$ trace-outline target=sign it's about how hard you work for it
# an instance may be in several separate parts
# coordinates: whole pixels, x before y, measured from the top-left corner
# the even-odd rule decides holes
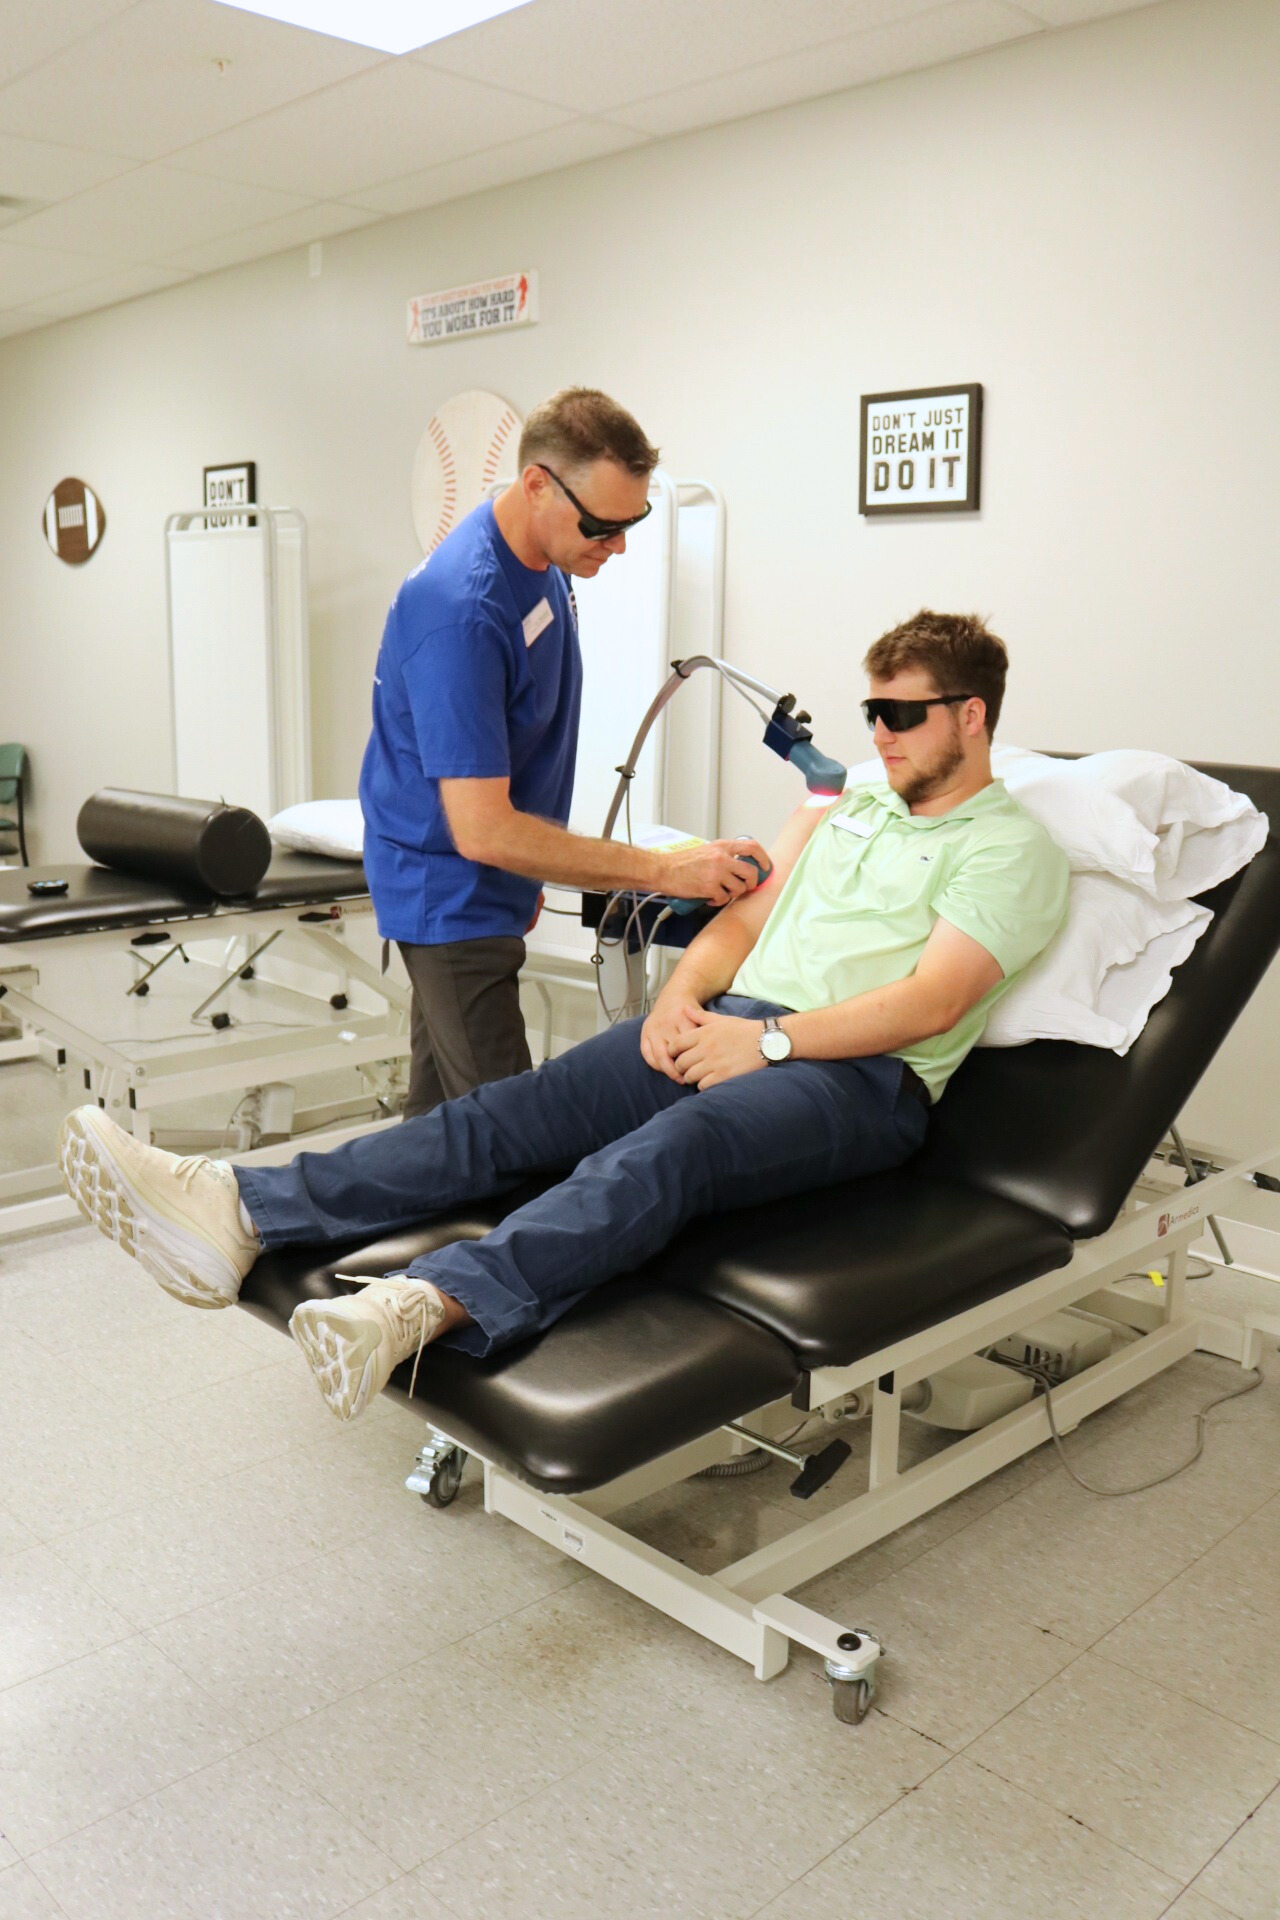
[[[537,273],[529,269],[482,282],[418,296],[408,302],[407,338],[410,345],[433,345],[533,324],[537,322]]]
[[[976,510],[980,504],[982,391],[980,383],[862,395],[859,483],[859,510],[863,515]]]

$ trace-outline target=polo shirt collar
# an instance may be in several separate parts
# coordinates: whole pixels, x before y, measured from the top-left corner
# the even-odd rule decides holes
[[[1006,802],[1007,794],[1002,780],[995,778],[963,804],[940,815],[919,816],[912,814],[904,800],[886,783],[872,785],[866,789],[866,795],[886,812],[893,814],[915,828],[925,830],[950,822],[969,820]]]

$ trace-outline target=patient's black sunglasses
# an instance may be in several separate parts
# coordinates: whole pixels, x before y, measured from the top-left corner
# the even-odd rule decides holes
[[[579,528],[585,538],[596,540],[608,540],[624,534],[647,518],[652,510],[652,502],[646,502],[643,512],[631,518],[619,521],[604,520],[590,513],[555,472],[543,463],[538,462],[539,468],[549,475],[579,513]]]
[[[861,702],[861,709],[869,729],[873,730],[878,720],[882,720],[889,731],[896,734],[914,729],[926,721],[929,707],[941,704],[957,704],[978,696],[967,694],[956,694],[916,700],[888,698],[873,698]]]

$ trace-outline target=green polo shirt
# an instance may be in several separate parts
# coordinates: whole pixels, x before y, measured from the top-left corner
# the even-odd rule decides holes
[[[947,1032],[898,1051],[923,1080],[934,1100],[981,1034],[991,1008],[1013,979],[1052,940],[1067,912],[1068,861],[1064,853],[995,780],[961,805],[940,816],[914,815],[886,783],[854,788],[828,809],[807,844],[730,991],[804,1011],[828,1007],[911,975],[939,917],[981,944],[998,962],[1005,977]]]

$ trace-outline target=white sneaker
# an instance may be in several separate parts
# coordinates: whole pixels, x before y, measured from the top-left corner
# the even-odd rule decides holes
[[[85,1106],[68,1115],[59,1134],[59,1160],[66,1187],[87,1220],[124,1249],[176,1299],[201,1308],[221,1308],[235,1303],[242,1281],[262,1250],[259,1238],[244,1231],[237,1180],[229,1165],[202,1156],[180,1157],[136,1140],[96,1106]]]
[[[420,1358],[423,1347],[439,1332],[445,1316],[444,1301],[431,1283],[403,1276],[372,1281],[350,1296],[301,1302],[288,1323],[331,1410],[343,1421],[355,1419],[387,1384],[396,1366],[413,1354]],[[416,1384],[417,1358],[409,1391]]]

